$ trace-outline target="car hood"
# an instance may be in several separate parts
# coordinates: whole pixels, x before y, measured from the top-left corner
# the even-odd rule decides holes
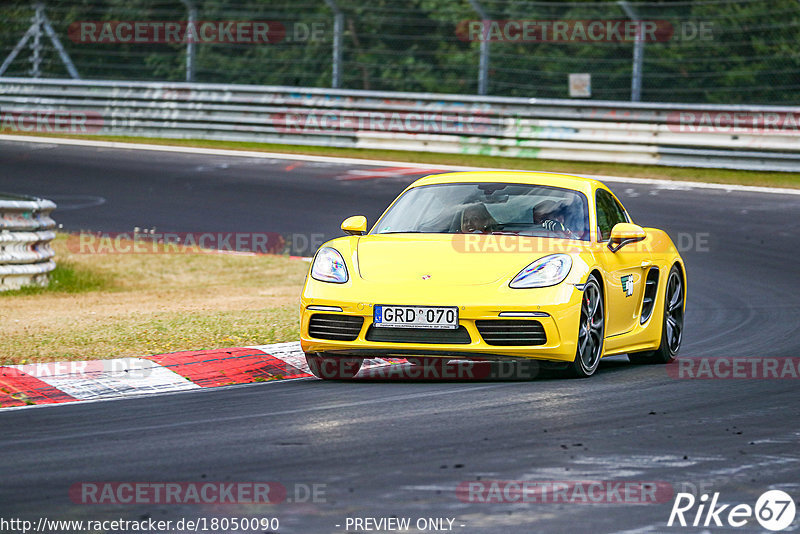
[[[384,234],[380,235],[369,235],[359,238],[357,246],[358,273],[364,280],[386,283],[410,283],[430,280],[438,285],[475,285],[488,284],[510,279],[531,262],[549,254],[579,250],[564,240],[505,235],[453,234]]]

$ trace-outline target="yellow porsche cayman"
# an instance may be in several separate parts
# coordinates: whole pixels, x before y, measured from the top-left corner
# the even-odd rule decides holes
[[[428,176],[413,183],[394,201],[368,232],[364,216],[348,217],[341,226],[347,236],[328,241],[315,253],[301,297],[301,344],[312,372],[319,377],[339,379],[355,377],[364,358],[392,356],[407,358],[411,363],[457,359],[489,360],[536,359],[562,363],[574,377],[591,377],[603,356],[627,353],[634,363],[666,363],[674,359],[680,347],[684,320],[686,281],[683,260],[665,231],[635,225],[615,195],[602,182],[570,175],[518,172],[460,172]]]

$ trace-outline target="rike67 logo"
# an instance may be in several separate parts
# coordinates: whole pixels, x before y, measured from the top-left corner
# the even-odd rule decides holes
[[[709,503],[709,494],[702,494],[698,500],[690,493],[678,493],[674,502],[667,526],[677,526],[707,527],[714,526],[721,527],[725,526],[738,528],[746,525],[754,519],[765,529],[772,531],[782,531],[791,525],[795,519],[796,507],[791,495],[779,490],[768,490],[760,496],[753,507],[747,504],[718,504],[720,492],[714,492]]]

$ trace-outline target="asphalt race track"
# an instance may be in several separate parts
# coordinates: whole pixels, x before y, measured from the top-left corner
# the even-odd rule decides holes
[[[451,518],[457,533],[543,532],[701,532],[702,528],[666,527],[673,499],[657,504],[465,502],[455,493],[459,483],[481,480],[589,481],[650,481],[670,484],[675,491],[718,493],[720,503],[753,505],[764,491],[777,487],[800,499],[800,382],[791,379],[697,380],[672,378],[662,366],[632,366],[621,356],[605,361],[589,381],[543,378],[526,381],[436,382],[375,380],[340,383],[306,380],[266,383],[152,397],[0,412],[0,517],[75,519],[230,517],[242,515],[280,518],[280,533],[345,532],[346,517]],[[69,230],[130,231],[134,226],[179,232],[230,231],[338,235],[338,224],[348,215],[365,214],[371,222],[415,176],[381,177],[382,168],[335,164],[0,142],[0,190],[53,198],[62,208],[53,216]],[[666,229],[680,247],[689,272],[687,322],[681,357],[797,358],[800,354],[800,304],[797,259],[800,248],[800,196],[701,189],[668,188],[608,182],[639,224]],[[82,481],[207,481],[277,481],[286,486],[321,484],[325,494],[314,502],[286,502],[272,506],[76,505],[68,497],[69,486]],[[710,531],[752,532],[764,530],[753,520],[745,528],[714,528]]]

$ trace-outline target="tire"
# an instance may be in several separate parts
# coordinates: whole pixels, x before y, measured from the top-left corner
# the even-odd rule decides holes
[[[354,378],[358,373],[361,368],[363,362],[363,358],[354,358],[325,356],[317,353],[306,353],[306,360],[310,370],[316,377],[325,380],[345,380]]]
[[[676,263],[671,269],[668,277],[665,292],[661,339],[659,347],[653,351],[647,351],[629,354],[629,360],[636,364],[666,364],[674,361],[680,348],[684,323],[684,303],[685,293],[683,287],[683,279],[679,268]]]
[[[594,374],[598,366],[604,350],[605,317],[604,310],[604,297],[600,285],[594,275],[590,275],[585,285],[582,297],[578,335],[578,345],[574,361],[569,364],[567,371],[569,375],[575,378],[587,378]]]

